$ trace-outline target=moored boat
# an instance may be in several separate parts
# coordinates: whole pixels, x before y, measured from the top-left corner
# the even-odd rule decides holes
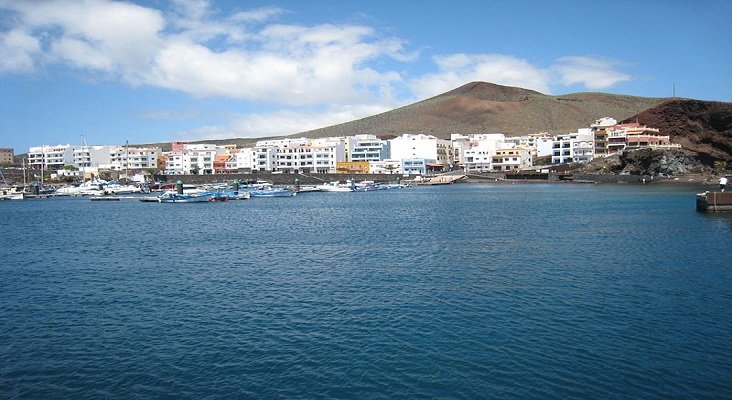
[[[4,188],[0,190],[0,200],[23,200],[26,195],[23,191],[17,188]]]
[[[261,189],[253,190],[249,192],[251,197],[291,197],[296,195],[296,193],[288,188],[265,188]]]
[[[336,181],[320,185],[315,186],[319,191],[326,192],[352,192],[355,190],[355,186],[353,182],[349,181],[345,184],[341,184],[340,182]]]
[[[213,194],[211,192],[201,191],[191,191],[182,193],[178,193],[175,191],[166,191],[158,197],[158,201],[162,203],[188,203],[209,202]]]

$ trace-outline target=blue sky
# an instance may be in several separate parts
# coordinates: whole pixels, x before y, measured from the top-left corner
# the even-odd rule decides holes
[[[87,143],[102,145],[285,135],[354,120],[418,101],[477,80],[527,88],[550,94],[596,91],[650,97],[671,97],[674,86],[678,97],[732,102],[732,2],[711,0],[571,1],[353,1],[319,0],[297,1],[157,0],[121,2],[106,0],[0,0],[0,147],[13,147],[18,154],[41,144],[80,144],[82,135]]]

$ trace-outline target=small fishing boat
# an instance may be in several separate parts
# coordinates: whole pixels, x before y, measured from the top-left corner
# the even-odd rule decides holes
[[[249,192],[251,197],[291,197],[296,195],[296,192],[291,190],[288,188],[273,188],[266,188],[255,190]]]
[[[206,192],[202,191],[198,192],[178,193],[175,191],[167,191],[162,194],[158,197],[158,201],[162,203],[190,203],[207,202],[211,199],[213,194],[210,192]]]

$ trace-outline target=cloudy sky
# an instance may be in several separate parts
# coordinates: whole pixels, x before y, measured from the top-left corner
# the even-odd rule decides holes
[[[0,0],[0,147],[13,147],[17,154],[41,144],[80,144],[82,135],[87,144],[115,144],[286,135],[365,117],[433,96],[476,80],[527,88],[550,94],[595,91],[652,97],[676,96],[732,102],[732,2],[719,0],[567,1],[409,0],[383,1],[312,0],[302,1],[190,0],[113,1],[109,0]]]

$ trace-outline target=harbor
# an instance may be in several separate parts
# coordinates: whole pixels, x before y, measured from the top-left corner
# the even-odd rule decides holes
[[[694,210],[694,195],[699,189],[682,185],[509,184],[489,183],[414,186],[401,190],[340,193],[300,193],[293,197],[176,206],[130,200],[91,202],[88,197],[61,196],[43,200],[0,202],[0,212],[13,229],[0,231],[3,328],[0,332],[6,398],[102,398],[115,387],[128,387],[140,398],[164,397],[172,391],[185,397],[292,398],[305,397],[370,398],[375,389],[385,397],[430,398],[459,391],[461,398],[501,397],[566,398],[602,398],[617,392],[633,398],[726,398],[730,392],[725,378],[732,374],[731,276],[725,262],[732,226],[730,213],[699,213]],[[28,373],[29,366],[45,371],[42,379]]]

